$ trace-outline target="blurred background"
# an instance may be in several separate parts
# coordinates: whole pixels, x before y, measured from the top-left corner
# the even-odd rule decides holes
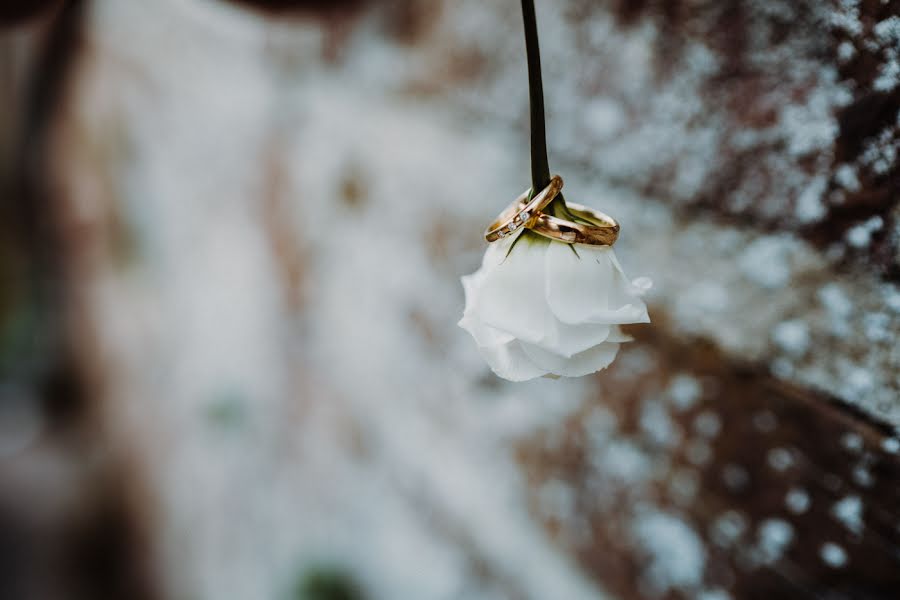
[[[0,600],[252,600],[635,599],[894,599],[900,594],[900,6],[898,0],[537,0],[552,169],[566,177],[566,198],[604,209],[623,223],[617,253],[630,276],[652,277],[651,317],[610,369],[588,378],[510,384],[493,376],[457,323],[464,303],[459,277],[480,265],[483,227],[529,183],[527,83],[520,6],[512,0],[243,0],[7,1],[0,14]]]

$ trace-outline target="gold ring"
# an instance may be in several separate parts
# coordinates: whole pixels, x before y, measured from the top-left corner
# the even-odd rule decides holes
[[[589,225],[563,219],[550,215],[540,214],[530,227],[535,232],[553,240],[571,244],[580,244],[612,246],[617,239],[620,227],[617,221],[611,217],[603,213],[578,204],[567,202],[566,207],[578,217],[593,224]]]
[[[555,174],[546,188],[529,201],[528,198],[532,190],[527,190],[522,194],[509,206],[505,209],[495,221],[491,223],[485,232],[485,238],[489,243],[508,236],[523,227],[532,227],[544,208],[556,197],[563,186],[562,178]]]

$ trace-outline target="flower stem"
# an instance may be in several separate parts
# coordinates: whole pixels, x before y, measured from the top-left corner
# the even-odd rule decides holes
[[[531,168],[532,186],[535,193],[548,185],[550,181],[550,176],[547,152],[541,66],[535,9],[533,0],[521,0],[523,16],[529,86],[531,150]]]
[[[529,86],[531,166],[532,193],[536,193],[546,187],[550,182],[550,174],[547,149],[541,65],[534,0],[521,0],[522,7]],[[561,192],[544,211],[565,218],[572,218],[566,206]]]

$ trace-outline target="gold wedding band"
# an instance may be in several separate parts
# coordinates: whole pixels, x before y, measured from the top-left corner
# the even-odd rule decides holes
[[[522,194],[500,214],[496,220],[490,224],[485,233],[485,238],[489,243],[507,237],[523,227],[531,228],[540,217],[545,216],[540,212],[556,197],[564,185],[561,177],[554,175],[549,184],[529,201],[528,198],[532,189],[527,190]]]
[[[485,239],[490,243],[506,237],[525,227],[547,238],[564,243],[608,246],[612,246],[617,239],[620,227],[617,221],[604,213],[579,204],[569,202],[565,205],[574,216],[585,223],[567,220],[540,212],[548,206],[559,193],[563,186],[562,178],[555,174],[548,185],[529,201],[531,189],[527,190],[505,209],[495,221],[491,223],[485,232]]]
[[[616,220],[602,212],[568,201],[565,206],[577,217],[591,223],[590,225],[567,220],[550,215],[540,214],[530,227],[534,232],[553,240],[571,244],[603,245],[612,246],[617,239],[620,227]]]

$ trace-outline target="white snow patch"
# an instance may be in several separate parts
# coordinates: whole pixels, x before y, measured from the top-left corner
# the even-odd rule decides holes
[[[733,510],[728,510],[717,517],[713,522],[710,528],[710,537],[716,544],[722,547],[729,547],[739,540],[747,530],[748,526],[747,518],[740,512]]]
[[[669,491],[675,501],[680,504],[688,504],[695,498],[700,486],[700,479],[696,470],[688,468],[678,468],[673,472],[669,482]]]
[[[769,450],[767,454],[767,461],[771,468],[777,471],[782,472],[794,465],[794,457],[790,450],[781,447],[777,447]]]
[[[863,487],[871,487],[874,483],[874,477],[868,467],[864,465],[858,465],[853,469],[852,476],[854,482]]]
[[[794,242],[785,236],[766,236],[757,239],[747,246],[743,253],[738,257],[738,266],[743,274],[750,280],[767,289],[774,289],[784,287],[790,280],[792,273],[790,259],[794,246]]]
[[[886,128],[876,136],[873,136],[866,141],[860,158],[861,164],[868,166],[876,175],[886,175],[896,162],[898,151],[897,144],[893,141],[892,137],[896,132],[896,128]]]
[[[873,88],[878,91],[885,92],[889,92],[895,89],[900,83],[900,61],[897,60],[898,52],[891,52],[888,59],[881,65],[878,76],[873,83]]]
[[[839,568],[846,565],[848,558],[846,551],[839,545],[833,542],[825,542],[820,549],[820,558],[829,566],[835,568]]]
[[[696,600],[732,600],[732,596],[726,591],[720,588],[705,590],[700,593],[696,598]]]
[[[883,289],[884,302],[888,308],[897,313],[900,313],[900,288],[892,285],[886,285]]]
[[[795,514],[803,514],[808,510],[811,504],[811,500],[809,495],[804,489],[795,487],[789,490],[785,498],[785,504],[789,511]]]
[[[863,505],[860,496],[847,496],[835,504],[832,509],[832,515],[842,523],[847,529],[856,534],[861,534],[863,527],[862,513]]]
[[[707,410],[697,415],[694,420],[693,425],[694,431],[703,436],[708,438],[712,438],[718,435],[721,430],[722,425],[721,418],[714,412]]]
[[[846,163],[839,166],[835,171],[835,181],[841,186],[849,191],[854,192],[859,191],[861,186],[855,167],[852,165]]]
[[[841,0],[839,9],[834,11],[829,14],[829,20],[832,27],[843,31],[852,36],[857,36],[862,33],[863,27],[859,17],[859,4],[858,0]]]
[[[833,318],[842,320],[847,318],[853,311],[854,305],[838,283],[829,283],[822,287],[817,294],[820,301]]]
[[[764,521],[759,525],[758,532],[758,539],[757,548],[762,562],[766,564],[771,564],[781,559],[785,551],[794,538],[793,527],[787,522],[781,519],[772,518]]]
[[[796,357],[802,357],[808,350],[810,341],[809,326],[805,321],[798,319],[791,319],[793,320],[784,321],[775,326],[772,332],[772,339],[778,347],[790,355]]]
[[[805,104],[788,104],[782,108],[780,116],[780,127],[787,137],[787,152],[794,157],[801,157],[816,152],[827,151],[833,143],[838,133],[838,126],[834,113],[834,107],[837,99],[833,96],[830,88],[813,88]]]
[[[602,139],[609,138],[618,133],[626,122],[626,114],[621,104],[610,99],[599,97],[587,102],[583,109],[583,121],[588,133]]]
[[[670,417],[663,403],[655,399],[644,401],[640,417],[640,425],[642,430],[652,442],[660,446],[669,447],[674,446],[681,439],[681,433]]]
[[[562,521],[572,516],[575,505],[575,494],[571,487],[566,483],[558,479],[550,479],[541,486],[538,492],[538,503],[541,513],[546,516],[555,518]]]
[[[881,446],[884,451],[891,454],[897,454],[900,450],[900,439],[892,437],[890,437],[882,440]]]
[[[775,359],[771,364],[771,371],[777,378],[784,379],[789,379],[794,374],[795,370],[794,366],[788,358],[782,356]]]
[[[846,432],[841,436],[840,441],[841,445],[846,449],[852,452],[858,452],[862,450],[864,443],[862,436],[856,432]]]
[[[699,585],[702,581],[706,560],[705,548],[701,539],[695,531],[681,518],[664,512],[639,512],[632,522],[632,535],[650,561],[643,574],[651,588],[658,592],[665,592],[674,588],[691,588]]]
[[[882,229],[884,223],[881,216],[876,215],[867,220],[852,227],[848,230],[845,236],[848,244],[856,248],[865,248],[869,246],[874,233]]]
[[[677,410],[681,411],[689,409],[699,401],[702,395],[702,388],[697,378],[687,374],[679,374],[673,377],[668,387],[668,393],[673,405]]]
[[[873,388],[875,384],[875,379],[873,374],[867,368],[856,366],[847,366],[844,370],[845,388],[848,397],[858,396],[870,392]]]
[[[653,460],[633,442],[617,438],[598,451],[593,451],[591,455],[591,463],[594,469],[603,477],[624,485],[634,485],[649,478],[653,468]]]
[[[888,92],[900,85],[900,17],[895,15],[876,24],[873,30],[884,53],[884,61],[880,67],[878,76],[873,83],[873,88],[877,91]]]
[[[615,413],[603,406],[594,406],[587,415],[584,420],[584,426],[588,439],[589,444],[594,448],[598,448],[604,445],[611,435],[615,433],[619,425],[618,418]]]
[[[884,342],[889,341],[893,338],[895,329],[891,325],[891,318],[888,314],[881,312],[869,313],[863,316],[863,330],[867,339],[872,342]]]
[[[676,309],[679,314],[690,320],[699,319],[710,313],[721,313],[726,311],[731,303],[730,296],[725,286],[717,281],[706,280],[700,282],[688,289],[684,295],[677,299]]]
[[[828,184],[827,179],[822,176],[817,176],[811,180],[809,184],[801,191],[797,198],[795,210],[795,217],[802,223],[811,223],[820,220],[826,213],[826,208],[822,200]]]
[[[873,31],[879,40],[883,45],[900,44],[900,16],[895,15],[879,22],[873,27]]]
[[[841,42],[838,47],[838,57],[841,62],[846,62],[853,58],[856,53],[856,49],[852,43],[847,41]]]
[[[703,466],[707,464],[711,461],[713,455],[711,446],[703,439],[691,439],[688,443],[685,449],[685,456],[690,463],[696,466]]]

